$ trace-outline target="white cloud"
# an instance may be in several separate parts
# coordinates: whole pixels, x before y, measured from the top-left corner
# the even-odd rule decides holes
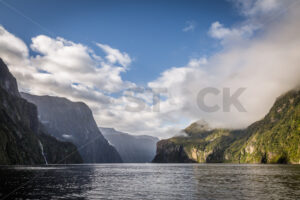
[[[198,119],[204,119],[214,126],[241,128],[263,117],[274,102],[276,97],[300,84],[299,73],[300,75],[300,66],[298,61],[300,56],[300,28],[298,24],[298,20],[300,16],[299,5],[291,8],[288,13],[274,24],[265,26],[259,38],[249,38],[241,37],[242,42],[230,41],[229,46],[225,46],[223,51],[208,58],[206,62],[192,65],[193,67],[189,64],[183,67],[174,67],[162,73],[160,77],[148,85],[151,87],[164,87],[168,88],[169,94],[169,98],[160,104],[164,106],[161,115],[165,118],[172,117],[178,121],[183,118],[195,121]],[[211,113],[205,112],[198,107],[197,102],[197,95],[199,91],[206,87],[214,87],[221,90],[225,87],[231,89],[232,94],[240,87],[246,88],[245,92],[239,97],[241,102],[248,112],[239,112],[234,108],[229,112],[220,111]],[[214,36],[220,39],[223,39],[233,35],[244,35],[239,31],[242,29],[231,29],[225,28],[216,22],[215,27],[216,31]],[[206,100],[209,105],[217,104],[222,106],[222,96],[208,95]]]
[[[127,66],[131,64],[132,60],[129,55],[125,52],[121,53],[118,49],[115,49],[107,45],[99,43],[96,43],[96,45],[100,48],[107,54],[106,58],[109,62],[113,64],[118,63],[121,65],[126,68]]]
[[[102,57],[98,56],[90,47],[60,38],[53,38],[43,35],[32,38],[31,49],[39,54],[30,58],[28,48],[22,40],[0,27],[0,55],[5,61],[17,79],[21,89],[34,94],[45,94],[61,96],[77,101],[83,101],[91,107],[98,125],[108,127],[113,127],[119,130],[136,134],[147,134],[162,137],[169,137],[179,133],[182,128],[194,121],[204,119],[214,126],[233,127],[244,127],[261,118],[269,109],[277,96],[299,84],[300,30],[298,19],[300,18],[299,5],[295,4],[286,12],[275,23],[265,24],[265,18],[253,14],[248,14],[245,21],[228,28],[217,22],[210,29],[211,36],[226,44],[221,52],[206,58],[192,59],[184,66],[171,68],[162,72],[158,78],[148,83],[150,90],[146,93],[139,93],[138,90],[126,91],[126,89],[136,87],[134,83],[123,80],[121,75],[126,72],[132,61],[128,54],[110,46],[97,43],[106,55]],[[208,113],[200,110],[197,104],[197,93],[204,87],[230,88],[233,93],[238,87],[245,87],[246,91],[240,96],[241,102],[246,109],[247,113],[241,113],[232,108],[231,112],[220,112]],[[131,112],[125,109],[130,102],[126,95],[143,98],[145,102],[144,109],[138,112]],[[153,97],[150,91],[159,88],[167,88],[168,94],[162,94],[160,105],[160,112],[154,112]],[[221,96],[208,95],[206,100],[211,105],[216,103],[223,105]],[[270,9],[272,5],[265,4],[265,9],[259,8],[265,13],[274,12],[278,7]],[[253,32],[258,25],[261,29],[259,38]],[[121,95],[117,97],[109,95],[113,92],[117,92]],[[250,10],[255,7],[251,6],[243,9]]]
[[[30,45],[33,51],[42,54],[31,58],[30,61],[37,71],[43,71],[49,74],[37,74],[35,79],[44,79],[50,81],[55,81],[55,83],[66,85],[71,85],[74,83],[92,92],[94,91],[111,92],[117,92],[135,84],[133,84],[122,80],[120,74],[126,70],[121,66],[113,65],[109,62],[104,61],[98,56],[89,47],[66,40],[62,38],[58,38],[54,39],[44,35],[42,35],[32,38],[32,44]],[[108,45],[107,48],[111,48]]]
[[[21,91],[27,92],[37,95],[49,95],[65,97],[74,101],[82,101],[88,104],[93,111],[97,123],[102,126],[114,127],[120,130],[127,131],[137,134],[142,133],[158,133],[160,129],[160,119],[155,117],[156,113],[150,112],[151,106],[147,105],[145,110],[133,113],[124,109],[128,101],[125,96],[115,97],[108,95],[112,92],[121,92],[129,88],[135,87],[134,83],[129,82],[122,80],[121,73],[126,71],[126,67],[131,63],[131,59],[127,53],[123,53],[106,45],[102,46],[104,51],[107,55],[105,60],[95,54],[92,49],[84,45],[72,42],[62,38],[53,38],[43,35],[32,38],[31,49],[39,54],[29,57],[27,46],[22,40],[7,31],[1,26],[0,43],[0,56],[8,65],[11,71],[17,79]],[[147,103],[150,103],[149,95],[147,95],[149,99]],[[144,97],[146,95],[140,94]]]
[[[228,42],[236,41],[241,40],[247,38],[249,38],[258,27],[259,26],[249,25],[244,25],[240,27],[234,28],[229,28],[223,27],[225,26],[219,23],[221,22],[215,21],[211,26],[209,30],[209,35],[214,38],[222,40]]]
[[[24,58],[27,58],[29,53],[28,49],[25,43],[20,39],[11,34],[5,29],[0,24],[0,53],[1,57],[11,64],[17,65],[18,64],[21,62],[23,62]]]
[[[34,94],[41,95],[50,95],[63,96],[76,101],[84,101],[95,108],[100,109],[107,106],[115,100],[106,93],[118,92],[136,85],[134,83],[123,81],[121,77],[121,73],[126,71],[123,66],[113,65],[109,62],[104,61],[101,57],[97,56],[89,47],[60,38],[55,39],[44,35],[40,35],[36,37],[32,38],[32,42],[30,46],[32,50],[38,53],[38,55],[29,57],[27,45],[22,40],[10,33],[2,27],[0,27],[0,57],[8,64],[11,71],[17,79],[20,90]]]
[[[248,1],[242,0],[232,0],[242,14],[246,16],[251,16],[264,14],[276,11],[283,8],[282,6],[288,5],[294,1],[292,0],[287,0],[283,1],[279,0],[246,0]]]
[[[249,1],[241,0],[229,0],[236,6],[238,10],[246,19],[240,23],[235,24],[231,27],[226,27],[218,21],[213,22],[208,32],[210,36],[221,41],[221,44],[226,45],[230,44],[231,45],[240,44],[238,43],[244,42],[244,40],[252,37],[256,31],[261,30],[273,23],[275,23],[283,17],[287,15],[289,11],[294,6],[298,7],[296,5],[300,2],[296,0],[287,0],[283,1],[277,0],[247,0]]]
[[[182,30],[183,32],[187,32],[192,31],[196,28],[196,23],[193,21],[188,21],[187,20],[186,25]]]

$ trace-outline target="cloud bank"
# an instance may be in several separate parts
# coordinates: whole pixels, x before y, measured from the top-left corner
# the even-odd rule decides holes
[[[160,103],[164,106],[161,112],[167,115],[169,111],[176,111],[182,115],[178,118],[194,119],[194,121],[201,119],[208,121],[211,125],[217,127],[242,128],[263,117],[268,111],[278,96],[287,91],[300,85],[300,66],[299,61],[300,51],[300,28],[298,20],[300,16],[299,9],[299,3],[296,1],[285,1],[284,6],[282,1],[252,1],[252,5],[240,5],[241,12],[247,17],[245,21],[231,27],[225,27],[219,22],[213,22],[208,33],[212,37],[218,39],[224,47],[222,51],[210,57],[204,62],[198,62],[190,63],[185,66],[172,68],[162,73],[160,77],[156,80],[149,83],[149,87],[166,87],[169,91],[169,96],[168,101]],[[197,104],[197,95],[200,90],[207,87],[212,87],[217,88],[222,92],[223,88],[229,88],[233,94],[238,88],[246,88],[245,92],[240,96],[239,100],[247,112],[240,112],[233,107],[231,108],[230,112],[225,112],[221,109],[217,112],[210,113],[202,111]],[[205,100],[208,105],[218,105],[222,108],[223,102],[222,93],[217,96],[212,94],[207,96]],[[273,12],[280,13],[281,15],[272,16]],[[234,1],[238,4],[245,1]],[[255,35],[255,31],[260,32]],[[172,112],[169,114],[174,116]]]
[[[102,43],[96,43],[94,48],[99,48],[105,53],[104,57],[97,55],[91,47],[62,38],[54,38],[44,35],[33,37],[29,47],[19,38],[0,26],[0,56],[8,65],[13,74],[17,78],[20,90],[38,95],[53,95],[66,97],[74,101],[83,101],[91,107],[98,125],[106,127],[113,127],[119,130],[136,134],[148,134],[163,138],[173,136],[190,123],[202,119],[206,120],[211,126],[219,127],[242,128],[263,117],[279,95],[295,87],[300,85],[300,66],[299,62],[300,54],[300,26],[298,21],[300,17],[298,1],[254,0],[248,1],[234,0],[234,4],[245,18],[245,20],[230,27],[223,26],[222,21],[213,22],[208,29],[209,35],[219,41],[223,46],[223,50],[209,57],[192,59],[184,66],[170,68],[162,73],[157,79],[148,83],[148,88],[144,88],[133,83],[122,79],[122,73],[126,73],[134,60],[127,53]],[[221,91],[220,95],[206,95],[205,102],[209,105],[223,105],[222,98],[223,88],[229,88],[233,94],[238,88],[246,88],[239,98],[241,103],[247,112],[240,112],[232,106],[230,112],[224,112],[222,109],[216,112],[206,112],[200,109],[197,103],[197,96],[199,91],[207,87],[217,88]],[[129,100],[134,96],[144,100],[143,108],[136,113],[125,108],[131,104],[138,105],[136,101]],[[160,98],[153,100],[153,92],[159,89],[165,89]],[[29,49],[35,52],[35,56],[29,54]],[[159,104],[159,113],[157,108]]]

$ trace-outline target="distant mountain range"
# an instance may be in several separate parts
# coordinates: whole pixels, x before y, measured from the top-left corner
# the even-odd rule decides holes
[[[268,114],[261,120],[254,123],[244,130],[212,129],[204,122],[196,122],[192,124],[184,130],[185,135],[159,141],[157,145],[157,152],[153,162],[191,162],[206,163],[219,162],[242,163],[283,163],[300,164],[300,89],[295,89],[283,95],[278,98]]]
[[[74,143],[77,147],[85,163],[121,163],[122,159],[116,149],[111,145],[108,142],[103,136],[99,130],[93,116],[92,112],[88,106],[81,102],[73,102],[65,98],[49,96],[37,96],[24,93],[21,93],[22,97],[28,100],[28,101],[37,105],[38,111],[39,119],[49,134],[61,141],[66,141]]]
[[[43,128],[38,119],[36,106],[22,98],[19,93],[16,80],[9,71],[5,63],[0,58],[0,139],[0,165],[25,164],[45,164],[82,163],[82,159],[78,152],[76,147],[70,142],[62,142],[48,135]]]
[[[127,163],[142,163],[151,162],[153,159],[155,155],[156,151],[156,144],[159,140],[158,138],[149,136],[142,135],[140,136],[136,136],[121,132],[116,130],[112,128],[107,128],[99,127],[99,128],[104,136],[109,142],[111,144],[115,147],[120,154],[123,161]]]

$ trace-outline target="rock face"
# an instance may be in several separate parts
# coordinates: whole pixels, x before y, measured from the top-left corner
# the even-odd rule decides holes
[[[10,94],[14,96],[20,97],[20,95],[18,89],[17,82],[15,78],[9,71],[6,65],[0,57],[0,84],[2,88],[3,89]]]
[[[116,129],[110,128],[103,128],[99,127],[104,136],[109,142],[111,144],[115,147],[121,156],[123,162],[130,163],[140,163],[151,162],[153,159],[155,155],[156,149],[156,143],[158,142],[158,138],[149,136],[136,136],[121,132],[114,130]]]
[[[225,129],[212,129],[197,122],[195,122],[185,129],[184,131],[187,135],[174,137],[166,140],[159,141],[157,144],[157,153],[153,161],[158,163],[163,162],[187,162],[210,163],[218,163],[224,161],[224,152],[230,145],[234,141],[238,138],[243,136],[245,134],[240,130],[233,131]]]
[[[61,141],[66,141],[74,143],[77,147],[85,163],[119,163],[123,161],[115,148],[108,143],[99,130],[93,117],[92,112],[87,105],[81,102],[72,102],[65,98],[46,96],[38,96],[22,93],[21,92],[22,97],[37,105],[39,118],[47,133]]]
[[[153,162],[197,162],[201,163],[220,162],[243,163],[283,163],[300,164],[300,90],[293,90],[278,98],[268,114],[261,120],[250,125],[247,129],[242,130],[211,129],[204,123],[194,123],[187,127],[184,131],[187,135],[174,137],[166,140],[159,141],[157,145],[157,152]]]
[[[261,120],[251,125],[245,130],[246,136],[237,140],[225,151],[225,157],[227,162],[252,163],[283,163],[300,164],[300,89],[294,90],[287,93],[278,98],[268,114]]]
[[[185,149],[184,145],[178,144],[175,143],[175,142],[168,140],[162,140],[157,143],[157,153],[154,159],[153,158],[153,162],[158,163],[193,163],[197,161],[195,160],[193,160],[190,156],[189,158],[188,154]]]
[[[10,165],[11,164],[45,164],[45,158],[48,163],[81,163],[82,161],[80,156],[77,151],[76,147],[72,143],[60,142],[54,138],[48,137],[44,134],[37,117],[37,109],[35,105],[28,102],[24,99],[20,97],[18,90],[16,79],[12,76],[4,62],[0,58],[0,136],[0,164]],[[44,147],[43,152],[40,146]]]

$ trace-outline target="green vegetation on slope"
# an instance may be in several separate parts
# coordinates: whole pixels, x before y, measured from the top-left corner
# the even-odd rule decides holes
[[[202,122],[195,122],[185,129],[186,136],[179,136],[158,142],[157,147],[157,154],[153,161],[154,162],[197,162],[201,163],[210,162],[208,163],[223,162],[224,160],[224,152],[236,138],[243,136],[244,132],[239,130],[232,131],[227,129],[210,129],[206,123]],[[174,152],[175,149],[178,152]]]
[[[202,122],[195,122],[185,129],[186,136],[179,136],[158,142],[157,147],[157,154],[153,162],[216,162],[247,163],[300,163],[300,90],[296,91],[291,91],[277,99],[274,105],[265,118],[251,125],[245,130],[210,129],[206,123]],[[177,150],[177,153],[174,153],[173,149]],[[181,158],[182,155],[185,159]]]
[[[247,137],[235,141],[226,151],[225,155],[227,162],[254,163],[300,163],[300,90],[296,91],[291,91],[277,99],[274,105],[268,114],[261,120],[253,124],[246,129]]]

